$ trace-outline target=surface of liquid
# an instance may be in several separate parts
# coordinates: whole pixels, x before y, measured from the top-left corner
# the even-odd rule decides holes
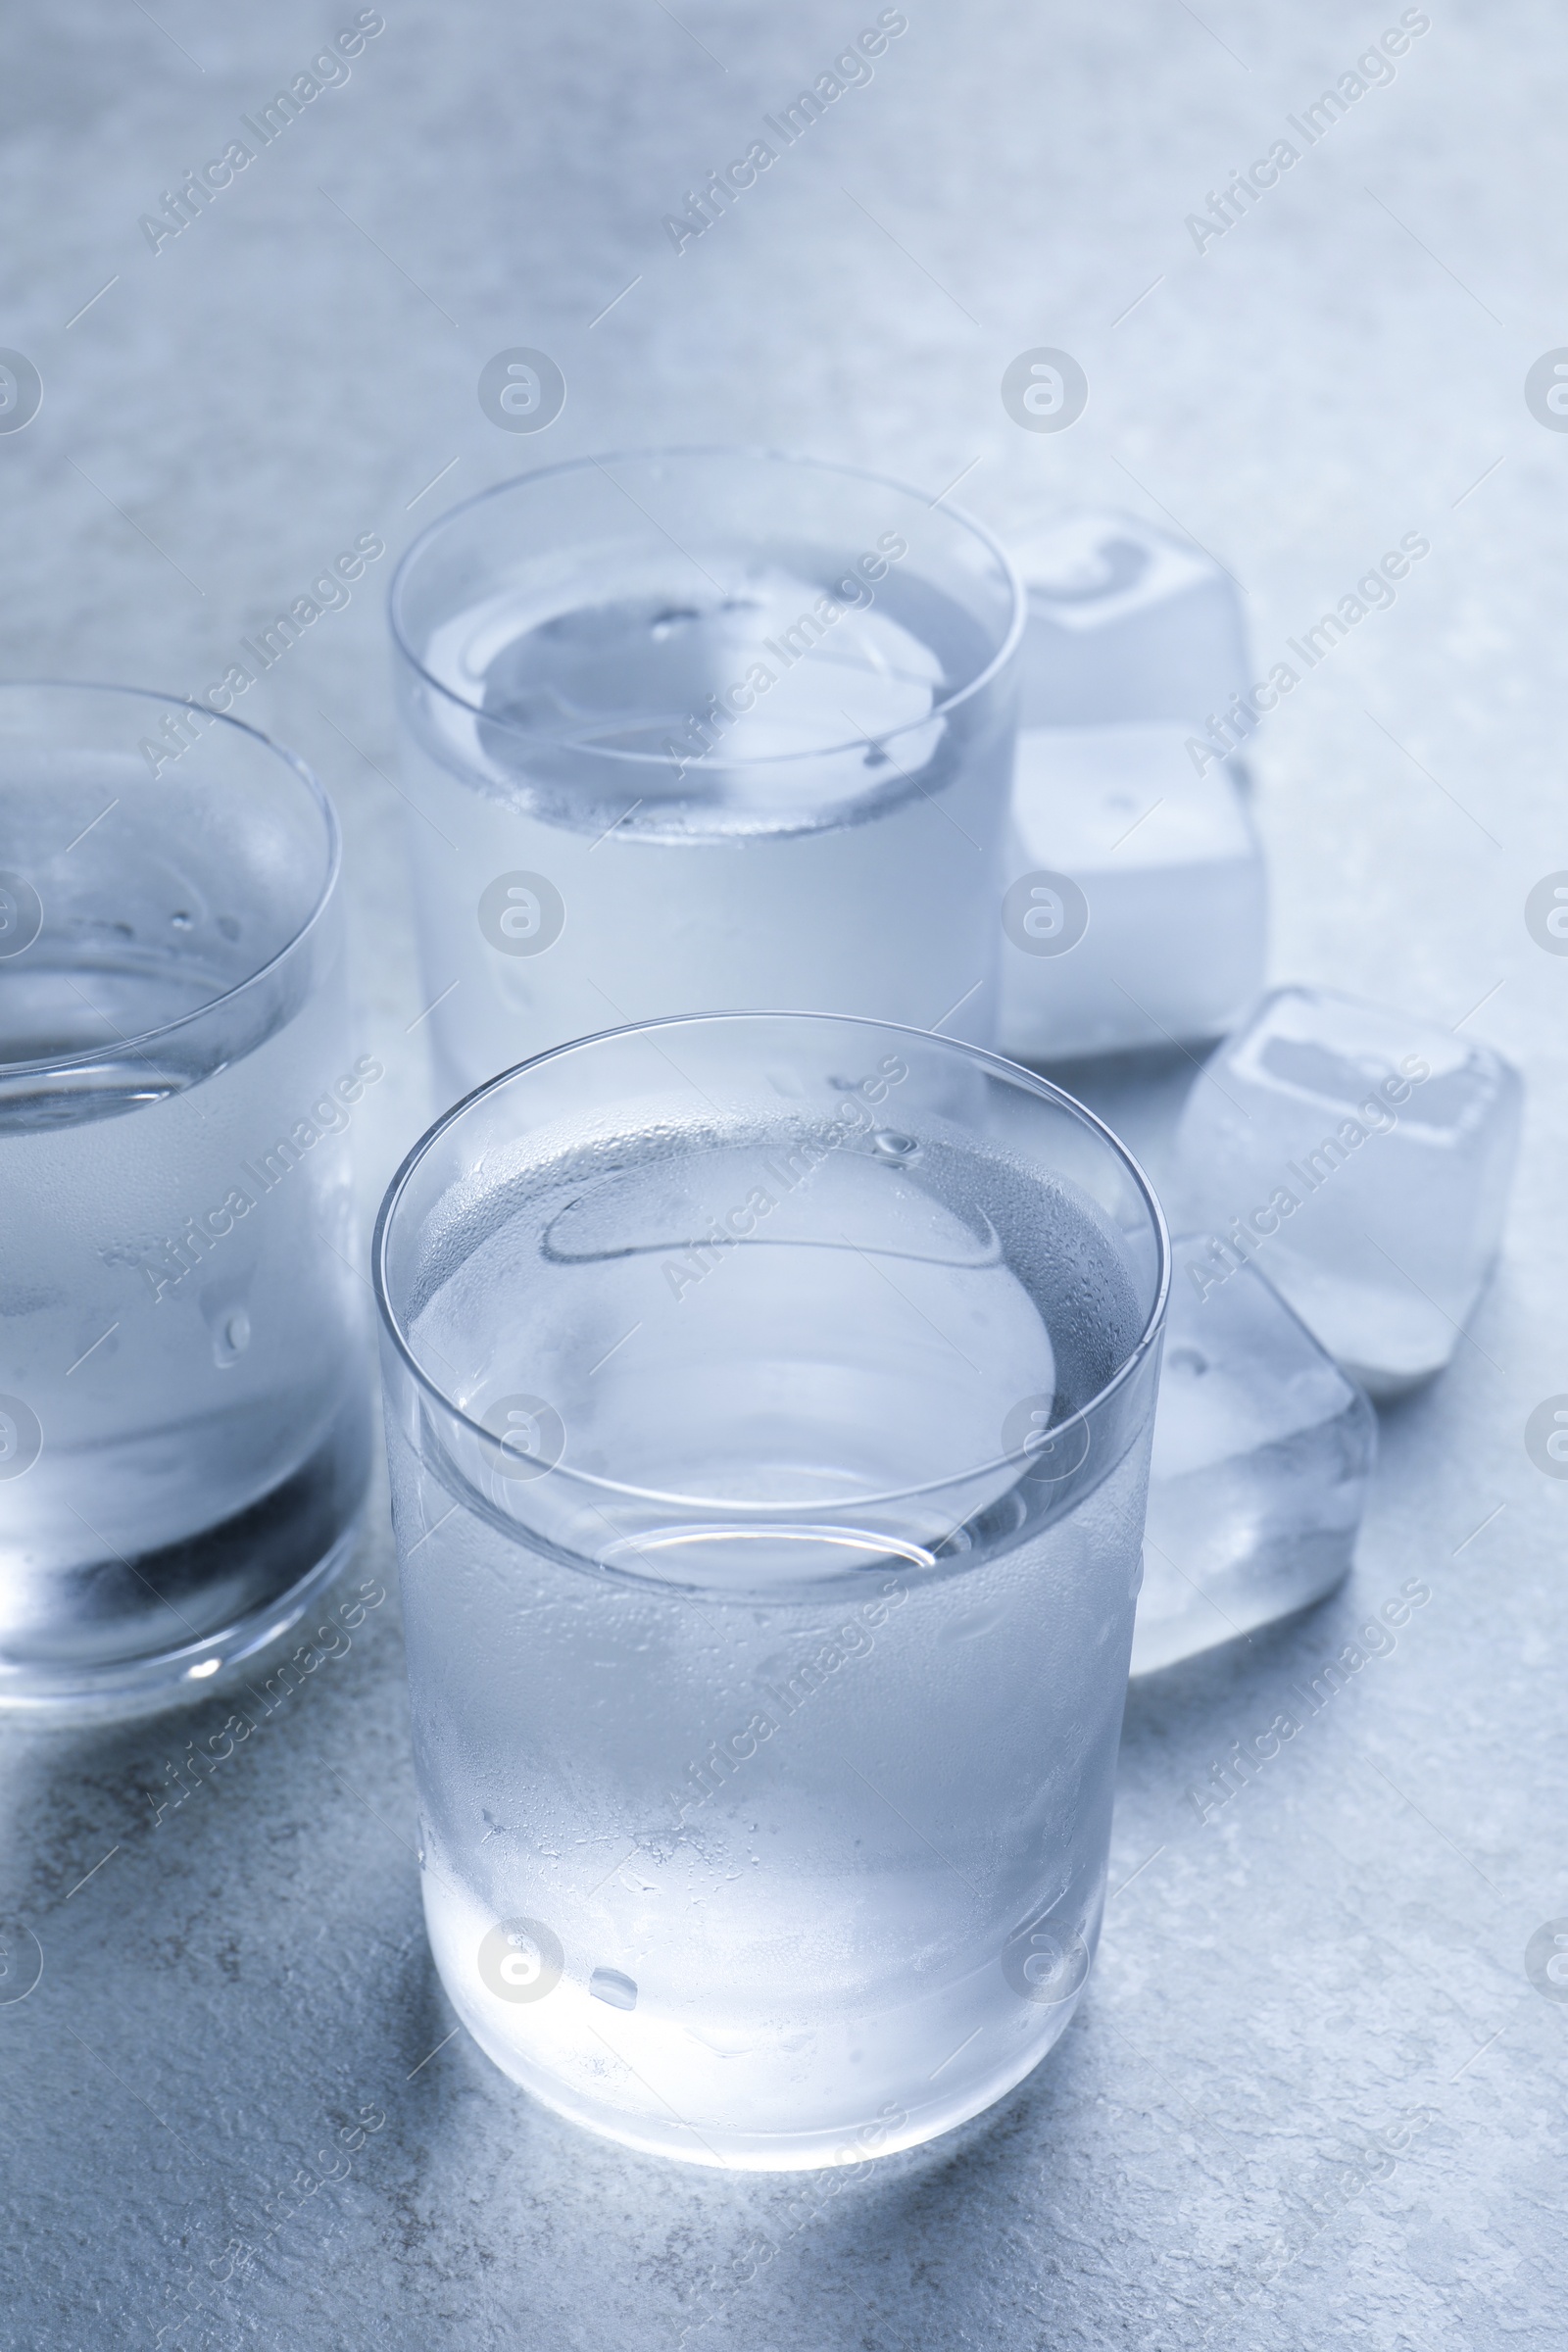
[[[198,971],[32,963],[0,979],[0,1134],[79,1124],[124,1113],[182,1090],[221,1064],[223,1046],[216,1033],[181,1054],[153,1033],[185,1020],[223,990],[222,977]]]
[[[558,1170],[531,1170],[507,1216],[486,1203],[446,1250],[465,1254],[413,1320],[413,1344],[470,1420],[505,1430],[514,1396],[537,1398],[515,1416],[525,1459],[489,1489],[498,1507],[562,1540],[564,1514],[574,1514],[572,1547],[601,1556],[591,1515],[621,1508],[607,1496],[582,1504],[581,1480],[648,1495],[638,1535],[675,1527],[683,1510],[853,1516],[862,1500],[939,1490],[992,1464],[999,1492],[1016,1479],[1017,1427],[1044,1430],[1088,1401],[1137,1337],[1136,1304],[1107,1236],[1068,1195],[963,1138],[785,1117],[752,1126],[668,1128],[651,1143],[597,1144]],[[895,1519],[940,1543],[948,1496]],[[532,1471],[546,1453],[566,1475],[553,1481]]]
[[[826,753],[859,736],[878,737],[925,719],[945,682],[942,656],[901,621],[878,611],[848,608],[830,621],[818,610],[820,584],[769,566],[732,596],[674,602],[662,595],[623,599],[556,615],[510,638],[484,666],[482,698],[487,715],[536,738],[663,756],[666,744],[747,683],[748,672],[760,666],[774,673],[774,681],[719,727],[726,762]]]
[[[515,592],[460,614],[436,632],[425,659],[434,676],[483,714],[476,726],[455,706],[443,717],[457,756],[478,751],[495,787],[555,823],[599,835],[613,822],[635,835],[715,838],[849,822],[914,791],[913,780],[945,747],[939,706],[986,665],[987,644],[962,607],[924,581],[891,572],[873,589],[806,555],[794,562],[760,557],[733,585],[676,591],[665,585],[546,612]]]

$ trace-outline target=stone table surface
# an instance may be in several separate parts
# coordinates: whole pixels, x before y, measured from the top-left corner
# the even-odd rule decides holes
[[[677,254],[662,220],[878,13],[841,0],[762,12],[730,0],[589,0],[571,11],[391,0],[358,57],[210,206],[155,251],[140,220],[313,59],[355,8],[65,0],[12,24],[1,92],[5,239],[0,339],[39,368],[43,408],[0,444],[5,673],[106,677],[196,692],[356,534],[387,543],[346,609],[323,615],[242,706],[318,766],[344,816],[358,976],[357,1037],[388,1066],[359,1124],[365,1217],[429,1110],[382,630],[393,558],[445,502],[547,459],[659,440],[757,441],[847,458],[945,490],[1013,540],[1078,502],[1111,503],[1198,539],[1242,584],[1259,673],[1407,531],[1432,554],[1267,719],[1251,751],[1274,889],[1273,972],[1339,983],[1483,1036],[1520,1061],[1532,1093],[1500,1271],[1447,1375],[1384,1417],[1378,1485],[1351,1582],[1305,1621],[1138,1688],[1128,1706],[1107,1923],[1091,1990],[1054,2057],[987,2119],[858,2179],[735,2177],[665,2166],[594,2141],[527,2102],[455,2028],[422,1938],[394,1569],[380,1501],[351,1578],[388,1595],[229,1759],[174,1793],[187,1742],[219,1732],[223,1702],[125,1729],[1,1740],[0,2342],[24,2352],[122,2347],[757,2346],[759,2352],[990,2345],[1482,2352],[1562,2343],[1568,2006],[1526,1975],[1528,1939],[1567,1910],[1563,1486],[1526,1456],[1526,1417],[1568,1383],[1562,1198],[1568,966],[1526,932],[1527,891],[1568,861],[1561,764],[1568,438],[1526,407],[1525,372],[1568,334],[1561,172],[1568,27],[1544,0],[1432,0],[1431,11],[1130,0],[1112,12],[907,2],[908,28],[730,214]],[[1223,1805],[1191,1794],[1409,1579],[1431,1592],[1401,1632]],[[567,379],[565,412],[538,442],[498,431],[475,399],[481,366],[514,344],[547,349]],[[1020,431],[998,397],[1006,362],[1043,343],[1081,360],[1092,397],[1070,432]],[[1187,1062],[1087,1078],[1158,1165]],[[1223,234],[1188,226],[1233,173],[1285,138],[1300,156]],[[1311,144],[1287,125],[1329,87],[1347,102]],[[1389,75],[1355,61],[1400,23],[1414,33]],[[347,2127],[354,2153],[322,2183],[317,2153]]]

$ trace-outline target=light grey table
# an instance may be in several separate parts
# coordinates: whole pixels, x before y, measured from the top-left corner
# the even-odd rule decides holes
[[[357,1569],[390,1595],[231,1759],[177,1804],[171,1770],[220,1707],[118,1733],[0,1740],[2,2342],[27,2352],[163,2347],[748,2346],[763,2352],[945,2345],[1484,2352],[1563,2341],[1566,2005],[1526,1978],[1529,1937],[1567,1909],[1562,1530],[1568,1494],[1525,1455],[1527,1414],[1567,1384],[1562,1192],[1568,967],[1526,934],[1525,894],[1568,859],[1560,766],[1567,441],[1526,409],[1526,368],[1567,336],[1561,131],[1568,32],[1544,0],[1433,0],[1430,27],[1310,145],[1288,129],[1401,12],[1143,0],[1106,12],[908,3],[909,30],[718,223],[676,253],[662,220],[877,14],[872,5],[606,0],[573,11],[385,0],[385,29],[178,234],[150,242],[139,219],[229,141],[357,11],[73,0],[12,27],[1,96],[6,258],[0,340],[37,365],[43,409],[0,445],[6,673],[100,676],[197,691],[357,533],[387,541],[348,609],[320,618],[242,704],[324,774],[347,827],[363,1043],[389,1066],[360,1124],[366,1212],[428,1111],[381,628],[392,557],[444,503],[531,464],[652,439],[766,441],[858,460],[956,495],[1014,536],[1078,501],[1116,502],[1213,549],[1243,584],[1259,672],[1407,530],[1433,553],[1270,717],[1252,749],[1275,889],[1274,968],[1419,1008],[1515,1055],[1533,1090],[1502,1269],[1449,1374],[1384,1419],[1380,1479],[1351,1585],[1304,1623],[1139,1690],[1129,1704],[1106,1936],[1088,1998],[1054,2057],[989,2119],[856,2182],[710,2176],[619,2154],[538,2112],[457,2034],[422,1941],[393,1572],[380,1505]],[[1192,1796],[1407,1579],[1431,1601],[1223,1805]],[[546,348],[568,379],[564,415],[537,441],[502,433],[476,403],[482,364],[515,344]],[[1079,357],[1092,399],[1070,432],[1023,433],[998,398],[1004,366],[1040,343]],[[1182,1067],[1089,1082],[1158,1164]],[[1301,158],[1221,236],[1186,220],[1283,136]],[[319,2149],[357,2136],[342,2179],[307,2192]]]

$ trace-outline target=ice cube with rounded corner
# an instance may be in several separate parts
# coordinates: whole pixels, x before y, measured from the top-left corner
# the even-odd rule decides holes
[[[1453,1354],[1498,1250],[1518,1136],[1523,1083],[1498,1054],[1428,1019],[1377,1007],[1334,992],[1298,985],[1273,991],[1217,1050],[1195,1084],[1180,1121],[1171,1212],[1182,1226],[1213,1236],[1215,1274],[1255,1255],[1277,1290],[1339,1363],[1377,1399],[1397,1396],[1442,1370]]]
[[[1364,1393],[1342,1372],[1254,1265],[1241,1262],[1216,1282],[1208,1236],[1186,1236],[1173,1242],[1172,1283],[1154,1434],[1141,1589],[1132,1654],[1135,1678],[1236,1639],[1322,1598],[1342,1581],[1351,1562],[1376,1448],[1376,1416]]]
[[[1030,622],[1025,644],[1019,723],[1022,727],[1090,725],[1147,720],[1181,720],[1199,727],[1216,718],[1240,738],[1254,724],[1245,710],[1236,714],[1232,697],[1249,693],[1248,649],[1238,590],[1232,577],[1201,549],[1112,510],[1072,514],[1043,532],[1027,536],[1012,550],[1028,591]]]
[[[1234,761],[1214,761],[1199,774],[1180,724],[1143,722],[1091,727],[1027,729],[1018,736],[1001,939],[1001,1047],[1015,1059],[1043,1060],[1205,1040],[1224,1034],[1253,1001],[1264,976],[1267,894],[1260,847]]]

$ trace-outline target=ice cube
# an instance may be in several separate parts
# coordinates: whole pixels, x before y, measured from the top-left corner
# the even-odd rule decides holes
[[[1496,1054],[1429,1021],[1376,1008],[1338,994],[1294,985],[1271,994],[1216,1052],[1194,1086],[1180,1123],[1170,1206],[1179,1224],[1213,1236],[1213,1281],[1254,1254],[1281,1294],[1345,1369],[1378,1397],[1396,1396],[1446,1365],[1483,1288],[1498,1245],[1517,1140],[1522,1091],[1517,1073]]]
[[[1338,1585],[1349,1567],[1376,1446],[1376,1419],[1366,1396],[1342,1373],[1255,1267],[1243,1264],[1224,1283],[1214,1284],[1207,1237],[1186,1237],[1173,1244],[1173,1274],[1154,1433],[1141,1592],[1132,1653],[1133,1675],[1147,1673],[1253,1630],[1318,1599]]]
[[[1002,1052],[1036,1060],[1213,1038],[1224,1033],[1252,1002],[1263,979],[1266,910],[1260,848],[1234,766],[1219,760],[1198,774],[1179,724],[1143,723],[1086,728],[1030,728],[1018,736],[1003,926],[1000,1037]]]
[[[1085,512],[1071,516],[1014,550],[1028,592],[1030,618],[1023,649],[1020,725],[1031,728],[1165,719],[1201,726],[1216,718],[1241,737],[1256,722],[1231,699],[1249,692],[1248,652],[1238,593],[1230,576],[1200,550],[1113,512]]]

